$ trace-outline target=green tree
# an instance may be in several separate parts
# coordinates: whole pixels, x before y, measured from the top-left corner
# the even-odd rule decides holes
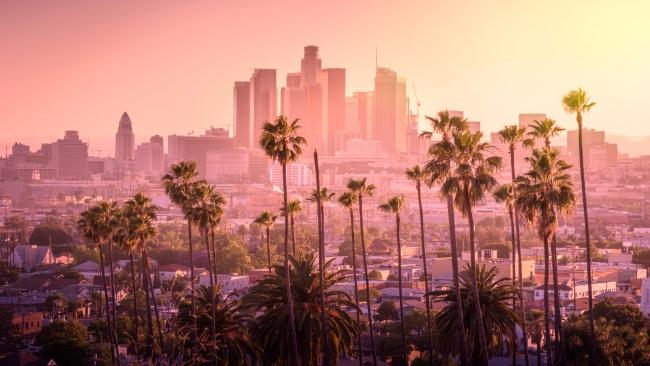
[[[254,221],[254,223],[264,227],[266,232],[266,239],[268,268],[270,274],[272,269],[271,250],[271,242],[270,231],[274,224],[277,218],[277,215],[275,215],[269,211],[263,211]]]
[[[380,304],[377,310],[376,318],[381,321],[391,320],[395,320],[399,319],[399,312],[398,308],[393,301],[385,301]]]
[[[43,348],[40,353],[41,357],[54,360],[57,364],[64,365],[84,364],[88,358],[88,349],[86,343],[86,329],[82,324],[75,320],[69,321],[62,321],[56,320],[49,325],[44,327],[40,333],[36,336],[36,343]]]
[[[295,215],[302,211],[302,205],[300,200],[296,199],[288,202],[287,206],[289,214],[291,230],[292,250],[292,255],[296,256],[296,242],[295,219]],[[284,216],[285,214],[284,207],[281,207],[280,210],[281,215]]]
[[[591,256],[590,237],[588,211],[588,206],[586,192],[586,184],[584,171],[583,132],[583,115],[596,105],[590,98],[584,90],[579,88],[579,89],[569,91],[566,95],[563,96],[561,102],[564,108],[567,113],[575,114],[578,127],[579,162],[582,197],[583,214],[584,218],[585,237],[587,260],[588,302],[588,308],[590,316],[589,323],[592,343],[596,340],[595,321],[593,315],[593,302]],[[591,344],[592,358],[596,349],[596,344]]]
[[[355,308],[355,304],[345,292],[334,290],[332,287],[346,279],[343,271],[327,270],[332,262],[325,263],[325,276],[324,287],[326,304],[320,302],[320,289],[319,272],[316,268],[314,253],[302,253],[298,258],[290,257],[292,264],[290,273],[294,298],[293,304],[296,318],[302,320],[295,324],[299,342],[298,363],[303,364],[317,364],[322,351],[321,327],[320,315],[321,311],[327,311],[329,347],[332,361],[338,360],[342,354],[352,354],[352,343],[359,330],[358,326],[343,308],[346,307]],[[242,300],[244,307],[258,315],[250,329],[268,364],[279,365],[288,365],[287,353],[292,349],[291,340],[287,338],[290,318],[285,289],[285,270],[283,265],[275,265],[273,274],[266,277],[252,287]]]
[[[29,238],[29,243],[39,245],[48,245],[50,244],[55,245],[68,244],[73,241],[71,234],[66,229],[62,220],[53,216],[47,216],[41,223],[35,226]]]
[[[14,314],[12,310],[6,309],[0,309],[0,341],[11,341],[20,334],[17,326],[13,322]]]
[[[494,267],[487,269],[483,265],[477,267],[468,266],[461,276],[462,309],[464,313],[463,326],[472,347],[470,352],[472,364],[480,364],[483,357],[479,342],[481,330],[476,328],[483,327],[483,332],[490,333],[486,349],[489,354],[493,354],[500,348],[502,339],[512,339],[514,329],[519,320],[517,312],[509,305],[514,297],[518,297],[518,290],[510,284],[510,279],[506,277],[497,280],[498,270]],[[445,307],[436,315],[435,325],[438,350],[444,354],[455,354],[459,352],[459,339],[449,336],[458,326],[457,306],[455,293],[455,289],[437,290],[431,293],[434,302],[446,303]],[[475,293],[474,278],[478,286],[479,302],[482,308],[483,321],[479,321],[475,306],[477,299]],[[469,272],[472,268],[476,268],[476,272],[473,277]]]

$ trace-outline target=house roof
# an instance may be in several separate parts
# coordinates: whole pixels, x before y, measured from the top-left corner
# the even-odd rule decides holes
[[[31,245],[20,244],[15,247],[13,253],[21,259],[23,267],[29,270],[34,266],[42,264],[47,260],[48,255],[52,256],[51,250],[49,246],[45,246]]]
[[[82,272],[100,271],[100,265],[97,263],[93,261],[86,261],[84,262],[73,267],[72,267],[75,271]]]
[[[158,270],[162,272],[185,271],[189,271],[190,269],[189,267],[184,265],[178,264],[165,264],[167,265],[162,265],[158,267]]]

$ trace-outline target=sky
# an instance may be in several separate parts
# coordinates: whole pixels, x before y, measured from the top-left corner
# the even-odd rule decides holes
[[[22,1],[0,0],[0,143],[3,149],[17,141],[29,144],[34,148],[63,136],[63,130],[79,130],[81,138],[90,143],[91,154],[112,155],[119,118],[125,110],[132,118],[137,144],[154,135],[198,133],[211,126],[230,127],[232,123],[232,87],[235,80],[248,80],[253,68],[277,68],[279,87],[283,85],[286,73],[299,70],[304,45],[319,45],[324,67],[346,67],[346,91],[373,90],[376,49],[379,66],[391,68],[407,80],[409,97],[420,99],[422,116],[447,108],[465,111],[466,118],[482,121],[482,129],[489,132],[517,121],[518,113],[545,113],[566,128],[575,128],[575,120],[561,109],[560,98],[567,90],[584,87],[597,104],[585,119],[585,126],[632,136],[650,135],[650,111],[647,107],[650,78],[650,1],[549,0],[545,1],[509,0],[477,1],[391,1],[385,0],[307,1],[184,1],[62,0]]]

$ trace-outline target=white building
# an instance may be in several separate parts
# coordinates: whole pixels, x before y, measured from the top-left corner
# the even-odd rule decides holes
[[[225,293],[230,293],[235,291],[239,291],[243,289],[248,288],[250,283],[249,276],[245,275],[218,274],[216,279],[217,285],[221,286]]]
[[[300,163],[292,163],[287,166],[287,186],[307,186],[312,184],[312,171],[306,164]],[[281,187],[283,183],[282,166],[276,162],[269,167],[269,178],[272,184]]]
[[[573,281],[570,281],[566,284],[559,284],[558,288],[560,292],[560,300],[573,300],[574,298],[579,299],[588,297],[588,285],[587,281],[576,281],[575,286],[571,286]],[[606,282],[592,282],[592,296],[594,297],[607,292],[613,292],[617,291],[616,281],[610,281]],[[534,295],[534,299],[537,301],[544,299],[544,285],[535,288]],[[554,293],[552,284],[549,284],[549,296],[553,296]]]
[[[163,282],[166,281],[173,280],[180,277],[185,277],[189,275],[190,271],[189,267],[183,265],[173,264],[166,265],[161,265],[158,270],[160,280]]]

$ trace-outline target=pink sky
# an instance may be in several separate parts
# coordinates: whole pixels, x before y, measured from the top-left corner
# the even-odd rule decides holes
[[[650,135],[648,100],[650,53],[650,2],[642,1],[465,1],[164,1],[45,0],[41,1],[0,1],[0,145],[21,141],[33,146],[61,137],[65,129],[76,129],[92,148],[112,153],[114,136],[121,113],[126,110],[132,118],[138,144],[153,134],[199,132],[211,125],[228,127],[232,119],[232,88],[234,80],[246,80],[254,67],[278,68],[281,82],[287,72],[298,70],[304,44],[318,44],[324,66],[347,68],[347,92],[373,89],[375,47],[379,48],[379,63],[407,78],[410,95],[414,83],[425,115],[444,108],[464,110],[468,118],[482,121],[484,130],[494,130],[507,123],[513,123],[520,112],[543,112],[572,129],[575,123],[562,110],[558,99],[570,88],[585,87],[598,104],[585,120],[588,126],[629,135]]]

